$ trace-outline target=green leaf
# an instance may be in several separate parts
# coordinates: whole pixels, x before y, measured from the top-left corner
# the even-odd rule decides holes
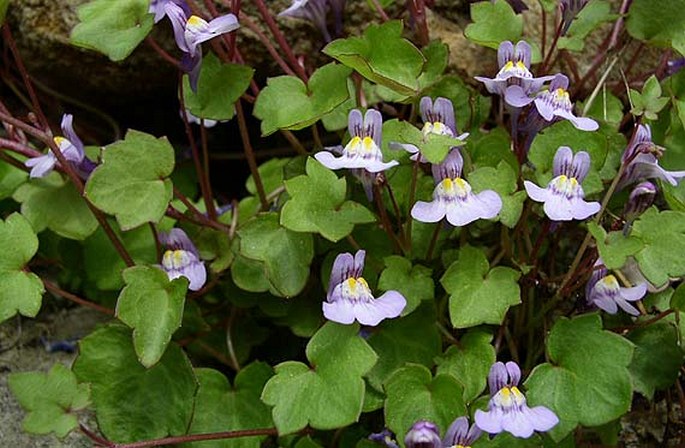
[[[25,266],[33,257],[38,249],[38,240],[28,221],[21,214],[13,213],[4,221],[0,220],[0,261],[0,321],[6,320],[18,313],[28,317],[35,317],[40,309],[44,287],[39,277],[32,273],[23,271]]]
[[[123,275],[126,286],[121,292],[117,303],[116,314],[119,319],[133,329],[133,335],[134,347],[141,363],[148,368],[158,362],[164,353],[173,333],[180,327],[188,282],[184,277],[169,281],[167,274],[159,268],[148,266],[135,266],[124,270]]]
[[[249,259],[238,254],[235,258],[231,267],[231,276],[234,283],[240,288],[246,291],[253,292],[267,292],[271,287],[265,271],[264,263],[259,261]]]
[[[473,444],[473,448],[540,448],[544,446],[539,435],[535,434],[531,437],[527,439],[518,438],[506,432],[503,432],[498,434],[493,438],[482,436]],[[560,445],[555,445],[553,446],[564,448]]]
[[[362,410],[365,386],[362,378],[375,364],[377,357],[367,343],[358,334],[360,327],[356,324],[346,326],[330,322],[320,329],[308,343],[306,353],[311,367],[300,362],[292,361],[283,362],[275,367],[276,375],[267,382],[262,394],[262,401],[273,407],[273,420],[281,435],[295,432],[309,425],[314,428],[326,430],[338,428],[356,422]]]
[[[378,283],[378,288],[383,291],[392,290],[397,290],[404,296],[407,301],[407,305],[403,311],[403,315],[409,314],[420,305],[421,301],[426,300],[432,300],[434,297],[434,283],[431,276],[432,271],[424,266],[418,265],[412,267],[411,261],[399,256],[392,256],[384,259],[384,263],[386,267],[381,274]]]
[[[0,0],[0,24],[1,26],[4,22],[9,4],[9,0]]]
[[[197,384],[190,362],[176,344],[170,344],[160,361],[148,370],[139,363],[132,343],[130,330],[121,325],[111,324],[97,329],[80,342],[79,355],[72,368],[79,381],[91,383],[91,397],[98,419],[98,427],[109,440],[122,443],[186,434],[192,415]]]
[[[660,212],[654,208],[650,208],[633,224],[632,236],[640,239],[645,246],[635,257],[644,276],[654,285],[663,285],[671,278],[679,277],[685,275],[685,259],[681,255],[685,250],[685,212],[667,211]]]
[[[674,310],[679,311],[685,311],[685,284],[681,283],[675,291],[670,301],[669,307]]]
[[[476,193],[487,189],[491,189],[497,192],[502,200],[502,208],[499,213],[498,218],[501,223],[512,229],[518,221],[521,215],[523,207],[523,203],[527,197],[525,191],[517,191],[517,177],[516,173],[507,162],[501,161],[496,168],[488,167],[479,168],[468,175],[469,182]]]
[[[623,267],[628,257],[634,255],[641,250],[644,246],[641,240],[632,236],[625,237],[621,231],[614,231],[607,233],[602,227],[591,221],[588,225],[589,231],[595,239],[601,257],[605,265],[609,269],[619,269]]]
[[[196,374],[200,385],[196,397],[193,418],[188,434],[196,434],[265,428],[272,426],[269,408],[259,399],[264,385],[274,372],[266,363],[256,362],[243,368],[236,376],[234,386],[231,386],[225,375],[218,371],[206,368],[196,369]],[[184,446],[202,446],[202,448],[260,448],[262,440],[267,436],[255,436],[185,444]]]
[[[72,30],[70,38],[72,44],[101,52],[106,55],[113,61],[120,61],[126,58],[151,31],[155,17],[148,13],[149,1],[145,0],[95,0],[78,7],[77,12],[80,23]]]
[[[611,7],[610,3],[602,0],[596,0],[588,3],[574,19],[566,35],[559,38],[558,44],[558,48],[579,52],[583,50],[585,46],[585,40],[588,35],[604,23],[614,20],[619,16],[611,12]]]
[[[483,323],[497,325],[501,324],[510,306],[521,303],[519,286],[517,282],[520,273],[510,268],[500,266],[490,269],[487,259],[481,250],[470,246],[461,248],[457,261],[451,264],[440,280],[441,284],[450,295],[449,302],[449,308],[452,325],[456,328],[466,328],[478,325]]]
[[[353,37],[335,40],[326,46],[322,51],[333,58],[354,69],[371,82],[387,87],[403,95],[416,95],[419,90],[419,78],[425,62],[424,56],[411,42],[402,37],[403,26],[401,21],[393,20],[380,25],[371,24],[365,29],[362,37]]]
[[[148,222],[158,222],[163,216],[172,197],[172,184],[168,177],[174,169],[174,150],[165,138],[156,139],[154,136],[130,129],[123,140],[104,147],[102,163],[93,171],[86,184],[85,194],[95,206],[107,213],[115,215],[120,226],[124,231],[136,227]]]
[[[512,8],[506,0],[497,0],[494,2],[480,2],[471,4],[471,17],[474,22],[467,26],[464,32],[465,36],[471,41],[479,45],[495,49],[497,49],[502,41],[508,40],[514,42],[518,41],[521,37],[523,30],[523,20],[522,16],[516,14]]]
[[[633,106],[631,113],[637,116],[643,115],[650,120],[656,120],[658,117],[658,112],[662,110],[669,101],[668,97],[661,97],[662,90],[658,80],[654,74],[644,84],[642,94],[630,88],[630,96]]]
[[[548,128],[534,139],[529,155],[529,159],[536,168],[536,179],[538,185],[546,186],[553,176],[553,159],[560,146],[568,146],[576,153],[582,150],[588,153],[591,159],[591,164],[589,172],[582,184],[586,196],[601,192],[603,188],[602,180],[612,179],[616,175],[621,153],[626,144],[624,137],[615,130],[603,125],[597,132],[579,132],[569,121],[562,121]]]
[[[465,142],[456,138],[445,135],[430,134],[425,135],[417,128],[408,122],[402,121],[397,124],[400,129],[398,139],[400,143],[411,144],[419,148],[420,152],[429,162],[434,164],[442,162],[449,152],[452,147],[465,145]]]
[[[291,198],[282,209],[280,221],[283,226],[293,231],[318,233],[328,240],[336,242],[350,234],[356,224],[375,222],[375,216],[364,206],[352,201],[346,201],[346,179],[338,178],[335,173],[326,168],[313,158],[308,158],[306,168],[306,174],[285,181],[286,189]]]
[[[500,162],[505,162],[517,173],[519,169],[519,164],[510,146],[510,137],[504,129],[500,128],[496,128],[489,132],[484,134],[478,131],[467,139],[466,147],[471,158],[471,162],[474,168],[487,167],[497,168]]]
[[[330,63],[316,70],[306,85],[298,78],[291,76],[281,76],[267,79],[267,85],[260,93],[255,104],[254,115],[262,120],[261,127],[262,135],[267,136],[280,129],[299,130],[311,125],[349,98],[346,79],[352,71],[348,68],[334,63]]]
[[[433,378],[429,369],[421,365],[410,364],[396,371],[386,382],[385,386],[387,397],[384,410],[386,425],[396,434],[405,434],[417,420],[427,420],[433,422],[440,428],[446,429],[454,419],[466,413],[466,408],[461,398],[463,394],[463,388],[456,379],[449,375],[440,374]]]
[[[439,80],[447,67],[449,55],[449,46],[439,40],[434,40],[427,45],[422,51],[426,60],[423,71],[418,79],[419,85],[421,90],[425,89],[429,87]]]
[[[234,104],[247,89],[255,70],[245,65],[239,64],[222,63],[212,51],[203,59],[198,84],[197,92],[193,92],[190,86],[187,74],[183,79],[184,106],[195,116],[215,120],[227,120],[232,118],[235,113]]]
[[[609,124],[614,130],[618,130],[623,117],[623,103],[615,96],[603,88],[598,96],[594,100],[587,111],[586,116],[590,117],[602,122]],[[578,110],[584,110],[584,103],[578,103]]]
[[[98,227],[98,223],[88,206],[71,182],[67,182],[58,173],[52,173],[44,178],[32,180],[18,188],[13,197],[17,201],[22,204],[21,209],[22,213],[32,225],[36,232],[40,232],[47,228],[59,235],[69,239],[83,240],[92,234]]]
[[[96,287],[101,290],[108,291],[118,290],[124,285],[122,273],[126,266],[110,240],[102,229],[98,229],[95,233],[84,241],[84,260],[86,275],[89,280],[95,283]],[[156,243],[153,235],[148,227],[141,227],[125,232],[119,232],[114,224],[116,233],[136,264],[153,264],[157,262]]]
[[[294,232],[279,225],[277,213],[267,213],[258,216],[243,226],[238,232],[240,239],[240,253],[243,257],[253,260],[263,262],[267,279],[280,296],[291,297],[300,293],[304,287],[309,277],[309,267],[313,257],[313,237],[308,234]]]
[[[481,329],[473,329],[466,333],[460,340],[458,346],[450,346],[441,357],[437,358],[437,374],[449,374],[459,381],[464,387],[463,398],[466,403],[473,402],[485,389],[487,377],[491,367],[496,361],[495,350],[491,343],[492,339],[491,333]]]
[[[53,432],[61,439],[78,426],[78,418],[71,412],[81,410],[88,406],[90,391],[87,384],[78,384],[74,375],[69,369],[60,363],[55,363],[48,373],[35,372],[15,373],[11,374],[8,379],[8,386],[22,407],[27,413],[22,425],[25,432],[36,434],[46,434]]]
[[[635,353],[629,368],[632,375],[634,388],[646,397],[651,400],[656,389],[666,389],[674,384],[678,376],[679,370],[683,363],[683,353],[678,344],[678,339],[675,326],[670,323],[661,321],[635,330],[628,335],[628,339],[635,344]]]
[[[433,366],[433,360],[441,351],[441,339],[436,324],[436,312],[434,304],[424,304],[411,314],[403,318],[383,321],[378,330],[369,337],[368,342],[378,356],[378,361],[367,377],[370,385],[379,391],[383,391],[383,384],[394,371],[407,363],[421,364],[429,368]]]
[[[654,45],[665,46],[671,46],[683,54],[682,41],[682,31],[685,27],[685,10],[680,3],[669,0],[634,0],[631,5],[626,23],[626,27],[630,35],[636,39],[648,41]]]
[[[620,417],[629,410],[632,396],[631,378],[628,369],[633,353],[633,345],[621,336],[602,329],[601,319],[598,314],[589,314],[570,319],[562,318],[555,323],[547,340],[547,349],[550,361],[535,368],[525,383],[528,390],[528,401],[531,406],[542,404],[553,410],[560,419],[560,423],[548,433],[557,442],[562,439],[579,424],[586,426],[595,426],[602,425]]]
[[[13,195],[16,189],[28,179],[28,173],[4,161],[0,161],[0,199],[4,199]],[[0,24],[3,22],[0,19]],[[0,0],[0,5],[2,1]],[[0,6],[1,11],[1,5]]]
[[[284,175],[284,167],[293,159],[287,158],[271,158],[266,162],[259,166],[258,170],[264,189],[267,194],[275,190],[283,185]],[[257,189],[252,175],[250,175],[245,184],[247,191],[253,195],[257,195]]]

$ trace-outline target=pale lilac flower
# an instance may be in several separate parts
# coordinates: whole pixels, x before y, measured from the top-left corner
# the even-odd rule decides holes
[[[323,302],[323,314],[329,320],[343,324],[352,324],[355,320],[364,325],[375,326],[384,319],[398,317],[406,306],[406,299],[397,291],[388,291],[378,298],[374,298],[366,281],[362,276],[364,266],[365,250],[358,250],[354,257],[349,253],[342,253],[336,257],[331,273],[327,295],[327,301]]]
[[[498,214],[502,206],[501,197],[493,190],[485,190],[477,194],[473,193],[470,184],[461,177],[463,159],[458,148],[453,148],[441,165],[433,165],[433,173],[437,183],[433,195],[433,202],[416,201],[411,211],[411,216],[418,221],[429,223],[437,222],[446,217],[448,222],[455,226],[464,226],[478,219],[492,219]]]
[[[437,426],[431,422],[423,420],[420,420],[411,427],[405,438],[405,444],[406,448],[442,448],[442,441],[441,441]]]
[[[198,291],[204,286],[207,276],[205,265],[201,260],[198,251],[195,246],[184,231],[178,228],[174,228],[168,233],[160,232],[159,237],[159,241],[166,249],[163,255],[161,267],[167,274],[170,280],[185,276],[189,281],[188,290]]]
[[[62,119],[61,126],[62,132],[64,136],[57,136],[53,139],[55,143],[59,148],[62,154],[71,164],[82,179],[86,179],[95,167],[95,164],[85,156],[84,147],[83,143],[73,129],[73,116],[70,114],[64,114]],[[40,178],[50,173],[58,162],[53,152],[50,150],[45,155],[31,158],[24,162],[25,166],[31,168],[30,175],[31,178]]]
[[[204,120],[192,114],[189,109],[185,108],[185,115],[188,122],[193,124],[202,125],[206,128],[211,128],[220,122],[224,122],[222,121],[210,119],[205,118]],[[179,110],[179,114],[182,119],[183,112]]]
[[[528,438],[536,431],[548,431],[560,421],[554,412],[544,406],[528,407],[525,396],[517,387],[521,377],[520,367],[514,362],[505,363],[497,362],[491,367],[488,379],[491,398],[488,404],[488,411],[476,410],[474,418],[477,426],[484,431],[495,435],[505,430],[518,438]]]
[[[277,15],[280,17],[292,17],[307,20],[313,23],[321,32],[326,42],[331,42],[331,36],[327,26],[326,16],[330,7],[328,0],[293,0],[292,5]]]
[[[631,192],[624,208],[624,217],[626,221],[631,222],[649,208],[654,202],[657,193],[657,189],[655,185],[649,181],[645,181],[635,186]]]
[[[476,76],[475,79],[484,83],[487,90],[491,93],[504,97],[506,102],[511,106],[517,107],[521,107],[528,104],[532,99],[524,104],[519,105],[520,101],[510,102],[508,92],[511,88],[515,87],[516,95],[511,96],[515,99],[522,95],[523,97],[528,98],[538,92],[544,83],[554,78],[554,76],[546,76],[535,78],[530,71],[531,55],[531,47],[526,41],[519,41],[515,46],[509,41],[504,41],[499,45],[498,52],[498,62],[500,69],[495,78],[489,78]]]
[[[554,177],[544,189],[529,181],[524,181],[524,186],[529,197],[534,201],[544,203],[545,214],[553,221],[583,220],[597,213],[600,209],[600,204],[596,202],[585,202],[584,193],[581,183],[589,171],[590,163],[590,155],[582,150],[574,156],[572,150],[568,147],[562,146],[557,150],[553,164],[553,173]]]
[[[677,59],[668,61],[667,63],[666,76],[671,76],[677,73],[684,68],[685,68],[685,58],[679,58]]]
[[[361,113],[358,109],[354,109],[349,112],[348,123],[348,129],[351,139],[342,150],[340,146],[334,147],[328,147],[323,151],[316,153],[314,157],[322,164],[328,168],[334,170],[345,168],[351,169],[362,168],[372,173],[383,171],[399,164],[396,160],[384,163],[381,149],[382,127],[382,116],[376,109],[368,109],[363,119]],[[340,153],[341,157],[335,157],[332,152]]]
[[[391,431],[386,428],[384,428],[381,432],[377,433],[373,433],[368,436],[368,440],[376,443],[377,444],[385,446],[387,448],[399,448],[399,446],[395,440],[394,435]]]
[[[533,99],[519,86],[513,86],[506,91],[506,103],[516,107],[522,107],[534,102],[535,108],[531,111],[526,127],[528,132],[536,133],[544,127],[562,119],[569,120],[577,129],[585,131],[595,131],[600,127],[595,120],[585,117],[578,117],[573,114],[573,108],[568,91],[568,78],[562,74],[556,74],[552,80],[548,89],[541,92]]]
[[[645,284],[649,293],[658,293],[664,291],[670,286],[670,282],[673,281],[679,280],[679,278],[672,278],[660,285],[656,285],[647,280],[634,257],[630,256],[627,259],[624,265],[620,270],[621,274],[632,284],[638,285]]]
[[[627,288],[620,286],[615,276],[608,273],[600,257],[595,264],[595,269],[586,287],[586,298],[589,303],[594,305],[610,314],[616,314],[619,307],[629,314],[636,316],[640,315],[639,311],[628,302],[640,300],[647,293],[647,283],[641,283],[634,287]]]
[[[464,133],[458,136],[455,117],[452,101],[446,98],[438,97],[434,103],[430,97],[426,96],[420,100],[420,110],[423,122],[422,134],[426,140],[431,135],[442,135],[452,137],[462,141],[468,137],[469,133]],[[428,163],[428,161],[420,152],[419,148],[412,144],[405,144],[392,142],[390,146],[394,149],[403,149],[412,154],[410,159],[414,161],[418,159],[422,163]]]
[[[589,0],[560,0],[560,7],[562,14],[561,27],[562,25],[561,32],[562,36],[566,34],[573,21],[579,12],[585,7]]]
[[[474,423],[469,429],[468,417],[463,416],[456,419],[450,426],[447,431],[443,440],[443,448],[468,448],[481,436],[482,432],[480,428]]]
[[[148,12],[155,15],[154,19],[154,23],[157,23],[161,20],[166,16],[165,5],[168,3],[173,3],[182,8],[187,17],[191,15],[191,11],[185,0],[151,0]]]
[[[200,44],[220,35],[236,30],[239,26],[236,16],[230,13],[216,18],[209,22],[195,15],[188,16],[186,12],[174,2],[168,2],[164,4],[164,9],[172,24],[177,45],[185,53],[181,62],[182,68],[189,75],[189,79],[192,90],[196,92],[202,56]]]
[[[651,130],[649,126],[640,124],[633,135],[629,144],[622,156],[622,163],[627,164],[621,180],[618,185],[618,189],[637,180],[646,179],[661,179],[675,186],[682,177],[685,177],[685,171],[668,171],[664,169],[659,165],[657,156],[661,156],[665,149],[653,143],[651,135]]]

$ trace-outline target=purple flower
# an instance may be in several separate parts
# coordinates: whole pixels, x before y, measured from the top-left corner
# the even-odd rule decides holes
[[[348,129],[351,139],[342,150],[340,146],[325,148],[328,150],[316,153],[314,157],[322,164],[328,168],[334,170],[345,168],[353,169],[362,168],[370,172],[375,173],[386,170],[398,164],[395,160],[384,164],[381,149],[382,125],[382,116],[376,109],[368,109],[363,119],[361,113],[358,109],[354,109],[349,112],[348,123]],[[341,157],[335,157],[332,152],[341,153]]]
[[[185,0],[151,0],[148,12],[155,15],[154,19],[154,23],[158,23],[159,21],[163,19],[166,14],[165,7],[166,3],[173,3],[182,8],[187,17],[191,15],[191,11]]]
[[[381,432],[372,434],[368,436],[368,440],[375,442],[388,448],[399,448],[399,446],[394,439],[394,434],[385,427]]]
[[[551,410],[544,406],[529,408],[526,403],[526,399],[517,386],[521,377],[520,367],[514,362],[505,363],[497,362],[491,367],[488,380],[491,398],[488,404],[488,411],[476,410],[474,418],[477,426],[488,433],[495,434],[506,431],[519,438],[528,438],[536,431],[547,431],[554,427],[559,421],[558,417]]]
[[[163,255],[161,267],[167,274],[170,280],[185,276],[189,281],[189,289],[193,291],[198,291],[205,285],[207,274],[204,264],[200,259],[199,253],[194,245],[185,232],[181,229],[177,228],[173,228],[169,233],[160,232],[159,237],[160,243],[167,248]]]
[[[195,15],[188,16],[186,12],[174,2],[168,1],[163,7],[172,24],[177,45],[184,53],[184,57],[181,63],[183,70],[189,75],[189,79],[192,90],[196,92],[202,56],[200,44],[220,35],[236,30],[239,26],[236,16],[232,14],[228,14],[215,18],[209,22]]]
[[[431,422],[423,420],[420,420],[413,425],[405,437],[405,444],[406,448],[442,448],[442,441],[441,441],[437,426]]]
[[[504,97],[508,104],[515,107],[521,107],[530,103],[534,99],[530,99],[530,95],[536,94],[544,83],[554,78],[554,76],[545,76],[535,79],[530,71],[531,51],[530,45],[524,41],[519,41],[515,48],[511,41],[504,41],[499,45],[498,52],[498,61],[500,69],[495,78],[488,78],[476,76],[475,79],[484,83],[487,90],[491,93]],[[531,100],[519,106],[520,101],[510,102],[509,98],[510,94],[514,99],[520,96]],[[507,93],[511,87],[516,87],[514,95]]]
[[[562,14],[561,27],[562,25],[561,32],[562,36],[566,34],[573,21],[579,12],[585,7],[589,0],[560,0],[560,7]]]
[[[358,250],[354,257],[349,253],[342,253],[336,257],[331,273],[327,295],[327,301],[323,303],[323,314],[329,320],[343,324],[352,324],[355,320],[364,325],[374,326],[387,318],[394,318],[400,315],[406,305],[406,299],[397,291],[388,291],[378,298],[374,298],[366,281],[362,276],[365,256],[365,250]]]
[[[668,171],[659,166],[657,156],[661,156],[665,148],[660,147],[653,143],[651,136],[651,130],[649,126],[640,124],[633,135],[629,144],[622,156],[622,163],[627,164],[618,187],[619,188],[638,180],[645,179],[661,179],[675,186],[682,177],[685,177],[685,171]]]
[[[593,304],[610,314],[616,314],[619,307],[629,314],[636,316],[640,315],[639,311],[628,302],[640,300],[647,292],[647,283],[641,283],[634,287],[629,288],[621,287],[614,275],[609,275],[600,257],[595,264],[595,269],[586,287],[586,298],[589,304]]]
[[[330,6],[328,0],[293,0],[292,5],[277,15],[280,17],[292,17],[307,20],[313,23],[321,32],[326,42],[331,42],[331,36],[328,30],[326,18]]]
[[[569,120],[577,129],[587,131],[596,131],[599,127],[598,123],[591,118],[583,117],[576,117],[573,113],[573,108],[568,91],[568,78],[562,74],[556,74],[552,80],[548,89],[538,93],[534,99],[529,97],[528,93],[519,86],[513,86],[506,91],[506,100],[508,104],[517,107],[523,107],[534,101],[535,108],[530,115],[526,127],[529,132],[536,133],[544,127],[562,119]]]
[[[451,100],[441,97],[436,98],[434,103],[430,97],[426,96],[420,100],[420,108],[422,119],[424,123],[422,131],[425,140],[431,135],[443,135],[451,137],[455,137],[459,140],[463,140],[467,138],[470,133],[464,133],[457,136],[457,129],[453,106]],[[428,161],[420,152],[419,148],[414,145],[398,143],[393,142],[391,145],[394,149],[403,149],[414,155],[409,158],[414,161],[418,159],[422,163],[427,163]]]
[[[429,202],[417,201],[411,211],[411,216],[418,221],[429,223],[437,222],[446,217],[448,222],[455,226],[464,226],[478,219],[492,219],[498,214],[502,206],[501,197],[493,190],[486,190],[474,195],[470,185],[461,176],[463,160],[458,148],[453,148],[446,158],[441,164],[433,166],[433,174],[437,183],[433,195],[433,201]]]
[[[226,120],[215,120],[206,118],[202,119],[192,114],[189,109],[185,108],[185,115],[188,122],[193,124],[202,125],[206,128],[211,128],[220,122],[224,122]],[[183,112],[179,110],[179,114],[183,119]]]
[[[630,222],[635,219],[650,207],[654,202],[656,196],[657,190],[656,186],[647,180],[634,187],[629,196],[629,198],[624,207],[624,218]]]
[[[56,144],[67,161],[71,162],[71,164],[82,179],[86,179],[95,167],[95,164],[85,156],[84,147],[83,143],[73,129],[73,116],[70,114],[64,114],[62,119],[61,126],[62,132],[64,136],[57,136],[53,139]],[[52,151],[48,151],[45,155],[31,158],[24,162],[25,166],[31,168],[30,175],[31,178],[40,178],[50,173],[58,162]]]
[[[553,221],[583,220],[597,213],[600,209],[600,203],[584,201],[584,193],[581,184],[588,172],[590,165],[590,156],[585,151],[580,151],[574,156],[572,150],[568,147],[563,146],[558,149],[554,158],[553,167],[554,177],[544,189],[529,181],[524,181],[524,186],[529,197],[534,201],[544,203],[545,214]]]
[[[469,428],[468,418],[463,416],[456,419],[450,426],[447,431],[443,440],[443,447],[448,448],[468,448],[481,436],[482,431],[475,423]]]

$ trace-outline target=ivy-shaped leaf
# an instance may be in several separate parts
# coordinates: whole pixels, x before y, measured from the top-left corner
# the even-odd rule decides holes
[[[419,78],[425,62],[424,56],[411,42],[402,37],[403,26],[401,21],[389,21],[380,25],[371,24],[364,31],[362,36],[336,40],[327,45],[322,51],[333,58],[354,69],[371,82],[387,87],[403,95],[417,95],[419,88]]]
[[[44,178],[32,180],[18,188],[12,197],[22,204],[21,209],[22,213],[31,223],[36,232],[40,232],[47,228],[59,235],[69,239],[83,240],[92,234],[98,227],[98,223],[86,203],[71,182],[65,181],[63,177],[56,173],[52,173]]]
[[[517,175],[507,162],[501,161],[496,168],[488,167],[479,168],[468,175],[468,179],[475,193],[488,189],[491,189],[497,192],[502,200],[502,208],[499,213],[498,218],[501,223],[510,228],[514,227],[518,221],[521,215],[523,207],[523,203],[527,197],[525,191],[517,191]]]
[[[423,132],[408,122],[401,121],[396,124],[399,129],[398,142],[413,145],[419,148],[420,152],[429,162],[434,164],[441,163],[447,155],[451,148],[461,146],[465,144],[465,142],[454,137],[443,135],[432,134],[424,135]]]
[[[158,222],[163,216],[172,197],[172,184],[168,177],[174,169],[174,150],[165,138],[158,139],[151,135],[129,129],[123,141],[119,141],[105,147],[103,151],[102,162],[93,172],[86,183],[85,194],[95,206],[107,213],[114,214],[122,230],[132,229],[148,222]]]
[[[148,370],[138,361],[132,342],[131,331],[123,325],[111,324],[97,329],[80,342],[79,355],[73,366],[73,371],[80,382],[91,383],[91,397],[98,419],[98,427],[109,440],[122,443],[186,434],[192,415],[197,384],[191,364],[181,349],[176,344],[170,344],[159,362]]]
[[[607,233],[602,227],[591,221],[588,225],[589,231],[595,239],[600,256],[605,265],[609,269],[619,269],[624,266],[628,257],[634,255],[641,250],[644,246],[641,240],[635,237],[631,236],[626,237],[622,231],[614,231]]]
[[[487,259],[481,250],[467,245],[461,249],[457,260],[450,265],[440,281],[446,291],[450,294],[449,303],[450,316],[452,324],[455,328],[466,328],[482,324],[501,324],[509,307],[521,303],[520,296],[520,289],[517,283],[520,273],[510,268],[500,266],[490,269]]]
[[[4,199],[13,195],[16,189],[28,179],[28,173],[4,161],[0,161],[0,199]]]
[[[313,240],[312,235],[292,231],[279,225],[277,213],[260,214],[241,228],[238,233],[240,237],[240,254],[247,259],[263,262],[266,276],[269,282],[281,297],[291,297],[300,293],[304,287],[309,277],[309,267],[313,257]]]
[[[648,41],[653,44],[663,46],[671,46],[682,54],[685,54],[685,38],[682,31],[685,27],[685,10],[680,3],[669,0],[634,0],[630,7],[626,27],[630,35],[637,39]]]
[[[291,198],[282,209],[280,221],[283,226],[293,231],[318,233],[328,240],[336,242],[348,235],[352,232],[355,224],[360,224],[374,222],[376,218],[367,208],[358,203],[346,200],[346,179],[338,178],[335,173],[326,168],[313,158],[308,158],[306,166],[306,174],[285,181],[286,189]]]
[[[669,101],[669,97],[661,97],[662,90],[658,79],[653,74],[644,84],[642,93],[630,88],[630,98],[633,106],[631,110],[631,114],[638,116],[642,115],[649,120],[656,120],[660,111],[664,108]]]
[[[141,363],[148,368],[157,363],[164,353],[173,333],[180,327],[182,319],[188,280],[183,277],[170,281],[166,273],[159,268],[148,266],[135,266],[124,270],[123,275],[126,285],[119,296],[115,315],[123,322],[133,329],[133,337],[134,347]]]
[[[280,129],[297,130],[311,125],[348,99],[349,95],[346,81],[351,72],[349,68],[335,63],[331,63],[316,70],[306,85],[299,79],[293,76],[281,76],[267,79],[267,85],[261,92],[255,104],[254,115],[262,120],[261,127],[262,135],[267,136]]]
[[[434,283],[432,278],[430,269],[420,265],[412,266],[411,262],[405,258],[398,256],[391,256],[384,259],[384,263],[386,267],[381,274],[378,283],[378,288],[384,291],[393,290],[397,290],[404,296],[407,301],[407,305],[403,311],[404,316],[409,314],[420,305],[421,301],[434,299]]]
[[[149,0],[95,0],[78,7],[77,12],[80,23],[72,30],[70,39],[72,44],[98,51],[106,55],[113,61],[120,61],[126,58],[150,32],[153,26],[154,16],[148,13],[149,5]]]
[[[640,239],[645,246],[635,257],[644,276],[654,285],[663,285],[671,278],[679,277],[685,275],[685,258],[681,256],[685,251],[685,212],[665,211],[660,212],[655,208],[650,208],[633,224],[632,236]]]
[[[516,14],[512,8],[506,0],[497,0],[494,2],[479,2],[471,4],[471,17],[474,23],[469,24],[464,31],[465,36],[473,42],[479,45],[495,49],[497,49],[501,42],[507,40],[514,42],[519,40],[523,31],[523,20],[522,16]]]
[[[372,368],[376,361],[376,355],[366,342],[358,335],[359,325],[342,325],[329,322],[314,335],[307,345],[306,354],[311,366],[295,361],[283,362],[275,367],[276,375],[267,382],[262,394],[262,400],[273,408],[273,420],[280,434],[288,434],[299,430],[309,425],[314,428],[327,430],[341,427],[357,421],[362,409],[365,387],[362,377]]]
[[[453,375],[464,387],[464,392],[463,396],[464,402],[469,403],[479,396],[485,388],[488,374],[491,367],[496,361],[495,349],[491,343],[492,339],[492,334],[486,331],[478,329],[473,329],[466,333],[459,341],[459,346],[450,346],[441,357],[436,360],[438,366],[437,373]]]
[[[370,385],[379,391],[383,391],[383,383],[394,371],[407,363],[421,364],[429,368],[433,366],[433,360],[441,351],[441,341],[436,324],[436,310],[433,304],[426,303],[411,314],[403,318],[384,321],[374,333],[367,340],[378,356],[378,361],[374,367],[367,376]]]
[[[628,335],[628,339],[635,344],[635,351],[633,359],[629,367],[632,376],[635,389],[646,397],[651,400],[656,389],[665,389],[673,385],[677,379],[680,368],[683,364],[683,353],[678,344],[678,337],[675,325],[664,321],[651,324],[645,327],[636,329]]]
[[[232,118],[235,113],[234,104],[249,86],[254,70],[246,65],[238,64],[222,63],[212,51],[203,59],[198,84],[197,92],[193,92],[188,81],[188,76],[184,76],[183,83],[184,105],[195,116],[215,120],[227,120]]]
[[[18,312],[26,317],[35,317],[40,309],[44,287],[39,277],[32,273],[24,272],[24,267],[33,257],[38,249],[38,239],[28,221],[21,214],[13,213],[4,221],[0,220],[0,261],[0,321],[1,322],[13,316]]]
[[[34,434],[46,434],[53,432],[61,439],[78,426],[78,419],[72,412],[84,409],[89,403],[90,390],[87,384],[78,384],[75,375],[66,367],[59,363],[55,363],[48,373],[36,372],[14,373],[9,376],[8,381],[9,388],[27,413],[22,425],[25,431]]]
[[[386,425],[396,434],[405,434],[417,420],[429,420],[445,431],[455,418],[466,414],[466,408],[462,400],[463,388],[459,382],[450,375],[440,374],[433,377],[429,369],[421,365],[411,364],[398,370],[386,381],[385,386],[387,397],[384,410]]]
[[[542,404],[553,410],[559,417],[560,423],[548,433],[557,442],[562,439],[579,424],[586,426],[598,426],[618,418],[629,410],[632,396],[631,378],[628,369],[633,353],[633,345],[623,337],[602,329],[602,323],[598,314],[589,314],[570,319],[562,318],[555,323],[547,340],[547,351],[551,361],[535,368],[525,383],[528,390],[527,397],[531,406]]]
[[[260,397],[264,385],[273,373],[271,367],[264,363],[257,362],[247,366],[238,372],[232,387],[225,375],[218,371],[206,368],[195,369],[199,383],[199,387],[196,397],[193,418],[188,434],[195,434],[265,428],[273,425],[268,407],[260,401]],[[255,436],[202,442],[203,448],[259,448],[265,436]]]

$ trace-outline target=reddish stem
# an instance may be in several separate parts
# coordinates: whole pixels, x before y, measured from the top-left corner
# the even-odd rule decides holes
[[[115,314],[113,310],[109,308],[90,301],[86,300],[75,295],[60,288],[55,284],[48,280],[42,279],[43,283],[48,290],[55,294],[63,297],[66,299],[78,304],[95,310],[108,315],[112,316]]]

